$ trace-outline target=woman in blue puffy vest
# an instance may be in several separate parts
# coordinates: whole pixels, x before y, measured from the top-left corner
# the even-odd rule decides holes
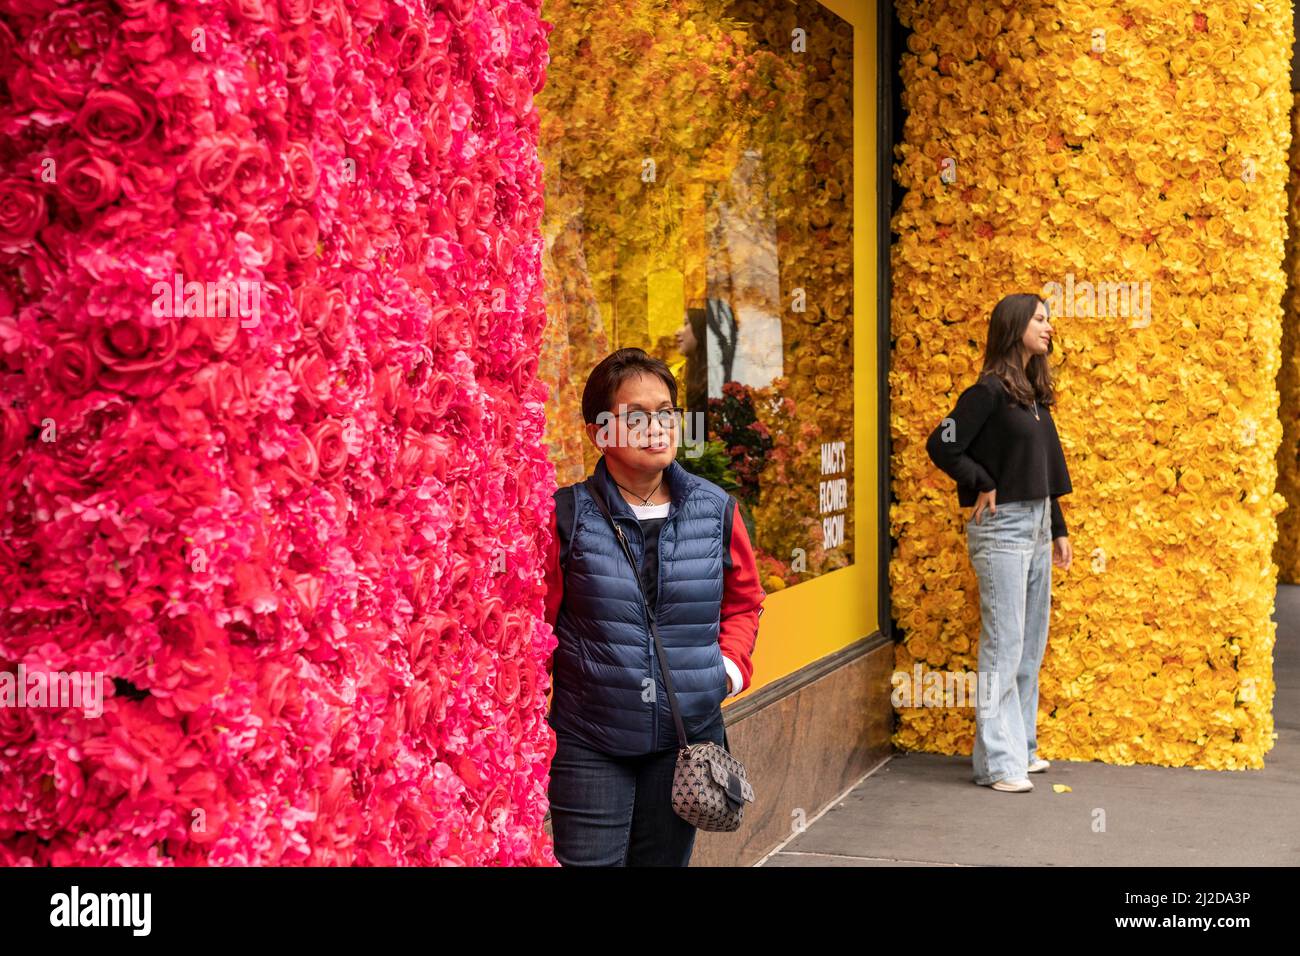
[[[675,459],[683,423],[676,382],[666,364],[640,349],[626,347],[607,356],[589,375],[582,401],[587,437],[603,452],[590,479],[625,536],[639,566],[639,579],[585,481],[557,490],[546,574],[546,613],[559,641],[552,660],[553,694],[549,720],[557,738],[548,789],[555,851],[561,865],[688,865],[696,831],[671,809],[671,791],[678,741],[647,615],[647,606],[657,624],[688,741],[725,743],[721,701],[748,688],[764,592],[759,582],[755,558],[735,500],[716,485],[685,470]]]

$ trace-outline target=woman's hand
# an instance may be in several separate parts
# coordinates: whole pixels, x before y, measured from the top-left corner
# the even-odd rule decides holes
[[[983,492],[979,493],[972,515],[977,524],[982,524],[982,515],[985,509],[989,510],[991,514],[996,514],[996,488],[987,492]]]
[[[1062,568],[1062,570],[1068,571],[1072,560],[1072,548],[1068,536],[1061,536],[1053,540],[1053,564]]]

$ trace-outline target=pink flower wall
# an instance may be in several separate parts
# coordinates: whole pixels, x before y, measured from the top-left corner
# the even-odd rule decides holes
[[[535,378],[544,313],[540,285],[542,195],[534,95],[544,83],[547,31],[536,0],[218,0],[211,2],[0,0],[0,651],[0,672],[103,674],[102,715],[71,706],[0,706],[0,864],[555,864],[542,824],[552,736],[544,717],[553,634],[543,622],[539,566],[555,480],[541,445],[545,389]]]

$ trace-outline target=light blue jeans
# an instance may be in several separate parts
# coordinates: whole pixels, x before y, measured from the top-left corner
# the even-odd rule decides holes
[[[1039,695],[1039,672],[1047,640],[1050,611],[1051,563],[1051,529],[1050,498],[997,504],[996,515],[985,509],[978,524],[971,518],[966,524],[968,552],[979,581],[981,626],[977,663],[979,686],[976,708],[976,732],[972,756],[975,783],[986,785],[1005,779],[1026,778],[1028,764],[1036,758],[1036,725]]]

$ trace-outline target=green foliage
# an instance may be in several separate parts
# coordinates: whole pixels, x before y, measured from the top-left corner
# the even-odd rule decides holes
[[[697,457],[690,457],[686,454],[687,448],[684,444],[679,446],[676,460],[685,470],[714,483],[729,492],[740,487],[730,468],[730,460],[726,447],[722,441],[710,440],[705,443],[702,454]]]

